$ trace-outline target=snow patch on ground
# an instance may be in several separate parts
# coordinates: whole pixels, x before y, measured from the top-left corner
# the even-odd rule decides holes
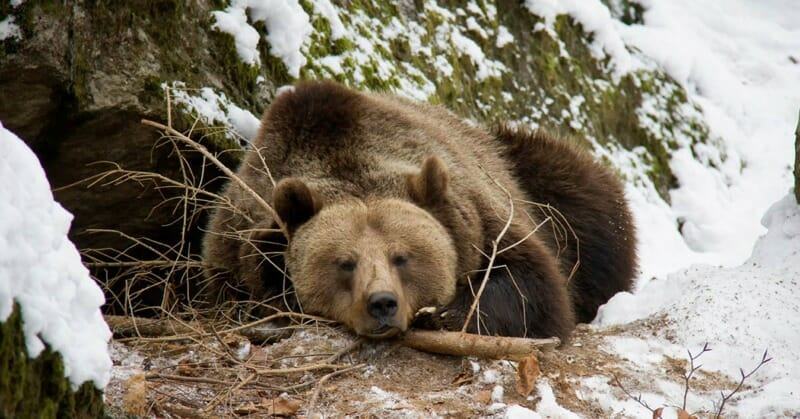
[[[339,16],[338,10],[336,8],[331,2],[330,0],[312,0],[312,3],[316,11],[322,15],[329,23],[331,32],[331,39],[336,40],[348,37],[349,33],[347,29],[342,22]]]
[[[505,419],[538,419],[542,418],[555,419],[579,419],[580,416],[564,408],[557,403],[553,389],[547,381],[541,380],[536,386],[538,394],[541,399],[536,406],[536,411],[517,405],[512,405],[507,408],[505,415]]]
[[[20,138],[0,124],[0,322],[5,321],[12,312],[14,301],[20,305],[28,356],[37,357],[47,344],[62,356],[66,375],[74,390],[89,379],[101,390],[110,378],[111,360],[107,349],[111,333],[100,312],[104,299],[101,289],[92,279],[81,261],[78,251],[66,236],[73,216],[55,201],[43,169],[35,155]]]
[[[508,30],[504,25],[499,25],[497,32],[497,36],[495,46],[498,48],[502,48],[510,43],[514,42],[514,38],[512,34]]]
[[[491,77],[499,78],[504,70],[505,72],[505,67],[502,63],[487,58],[482,50],[475,41],[457,31],[453,31],[451,37],[454,47],[458,50],[460,54],[467,56],[477,68],[476,75],[478,80],[481,81]]]
[[[665,279],[654,279],[646,283],[634,294],[620,292],[601,308],[595,324],[602,327],[624,324],[645,318],[664,318],[666,323],[658,331],[658,337],[673,344],[660,344],[628,338],[612,338],[611,349],[637,363],[656,363],[662,355],[674,356],[677,346],[697,352],[707,341],[712,350],[702,356],[703,369],[719,371],[738,379],[739,367],[749,371],[758,364],[765,349],[774,358],[754,375],[749,384],[757,384],[758,391],[747,390],[739,397],[744,400],[734,406],[741,417],[762,417],[800,409],[800,360],[797,350],[800,344],[800,303],[796,297],[800,292],[800,207],[790,193],[771,207],[762,220],[769,232],[758,240],[750,258],[742,266],[731,268],[696,265],[670,275]]]

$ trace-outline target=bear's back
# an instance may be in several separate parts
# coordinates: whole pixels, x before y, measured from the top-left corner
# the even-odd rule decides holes
[[[510,165],[501,158],[498,144],[484,130],[469,125],[443,107],[415,102],[384,94],[361,93],[330,82],[312,82],[299,84],[293,91],[279,95],[265,114],[260,131],[252,147],[259,153],[249,153],[244,165],[258,167],[265,165],[271,169],[274,178],[299,177],[313,187],[328,201],[348,198],[388,197],[407,198],[406,176],[417,172],[426,157],[436,155],[444,161],[451,176],[452,193],[459,195],[489,198],[491,206],[505,206],[507,201],[502,190],[494,185],[494,181],[504,186],[515,196],[523,196],[511,175]]]

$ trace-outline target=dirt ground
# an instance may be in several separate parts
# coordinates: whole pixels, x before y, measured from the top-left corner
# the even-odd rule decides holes
[[[257,417],[276,416],[299,417],[503,417],[508,406],[515,405],[537,410],[542,397],[538,386],[525,396],[517,388],[522,375],[517,373],[518,362],[454,357],[430,354],[404,347],[394,342],[366,342],[342,354],[343,349],[352,348],[356,338],[346,331],[326,326],[300,328],[291,336],[272,344],[256,345],[237,335],[178,341],[139,338],[115,340],[112,344],[113,377],[106,391],[106,401],[111,417]],[[587,418],[624,417],[609,407],[609,398],[633,403],[634,394],[660,392],[656,381],[670,381],[682,387],[688,363],[686,359],[665,358],[658,368],[646,370],[635,362],[620,357],[607,349],[607,338],[614,336],[644,337],[660,326],[659,321],[647,321],[601,331],[586,325],[578,326],[571,341],[559,348],[539,354],[537,382],[549,384],[558,405]],[[725,377],[700,371],[692,381],[693,392],[711,394],[735,384]],[[610,394],[597,394],[598,386],[609,390]],[[681,399],[682,393],[670,395],[673,400]],[[330,361],[338,351],[340,358]],[[631,394],[627,396],[619,384]]]

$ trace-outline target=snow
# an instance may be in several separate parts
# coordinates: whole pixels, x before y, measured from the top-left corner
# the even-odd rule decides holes
[[[345,27],[340,18],[337,10],[330,0],[313,0],[312,3],[314,7],[329,23],[331,31],[331,38],[334,40],[345,38],[349,35],[348,31]]]
[[[735,170],[721,169],[725,176],[698,166],[697,160],[692,161],[688,149],[674,156],[670,166],[681,181],[679,188],[671,192],[674,213],[685,219],[685,234],[694,251],[715,253],[702,258],[706,262],[731,266],[739,263],[747,257],[754,241],[764,230],[758,224],[759,218],[771,203],[780,198],[789,187],[793,153],[791,145],[800,97],[800,67],[788,58],[800,50],[800,9],[782,0],[769,0],[756,2],[719,0],[699,2],[689,1],[650,1],[645,2],[644,25],[617,25],[625,42],[638,49],[687,89],[690,98],[701,106],[705,120],[713,134],[723,139],[727,147],[729,161],[737,163]]]
[[[161,87],[169,90],[170,97],[175,104],[185,106],[189,113],[197,116],[206,126],[222,125],[225,129],[224,134],[230,138],[241,139],[247,144],[256,136],[260,126],[260,120],[250,112],[236,105],[223,93],[218,93],[210,87],[205,87],[198,89],[190,89],[182,82],[174,82],[169,84],[163,83]]]
[[[536,406],[536,411],[517,405],[512,405],[507,408],[504,418],[508,419],[538,419],[542,418],[555,419],[579,419],[580,416],[564,408],[558,404],[551,386],[547,381],[541,380],[537,385],[537,393],[541,399]]]
[[[488,39],[489,35],[485,29],[478,22],[473,16],[469,16],[466,21],[466,26],[469,31],[473,32],[480,36],[483,39]]]
[[[254,28],[247,23],[247,17],[245,9],[231,6],[224,11],[216,11],[211,13],[215,18],[215,22],[211,28],[229,34],[234,38],[235,46],[241,60],[246,63],[252,65],[256,65],[260,64],[260,60],[257,48],[259,39],[259,35],[255,28]]]
[[[608,58],[616,76],[644,69],[663,70],[685,90],[689,103],[679,109],[682,124],[697,118],[709,128],[708,143],[696,143],[680,128],[667,132],[664,110],[670,91],[644,96],[637,113],[646,130],[675,145],[668,162],[679,186],[669,192],[670,205],[661,198],[647,175],[646,150],[596,146],[596,153],[612,162],[627,179],[626,191],[638,229],[641,272],[634,292],[619,294],[603,307],[593,325],[600,331],[619,324],[637,330],[637,321],[661,319],[665,324],[654,337],[610,337],[605,349],[653,370],[665,356],[684,359],[686,350],[698,351],[707,341],[713,350],[703,355],[703,367],[738,378],[739,368],[749,369],[756,366],[765,348],[775,358],[751,378],[759,391],[747,390],[730,408],[740,417],[776,416],[800,409],[800,358],[796,349],[800,343],[800,306],[795,297],[800,290],[800,212],[790,193],[794,131],[800,99],[800,66],[796,63],[800,48],[800,9],[788,0],[747,1],[743,0],[638,0],[645,10],[642,24],[627,25],[613,18],[601,0],[526,0],[528,10],[544,19],[535,29],[552,33],[556,16],[567,14],[593,35],[593,55]],[[648,415],[639,405],[615,398],[606,380],[583,382],[614,414]],[[579,130],[580,102],[563,118]],[[658,394],[646,394],[651,403],[668,402]],[[658,383],[666,395],[674,383],[662,382]]]
[[[248,23],[247,11],[253,23],[263,22],[267,29],[266,39],[272,55],[282,60],[291,76],[297,78],[301,69],[307,62],[301,48],[307,43],[313,31],[309,17],[297,0],[234,0],[225,10],[211,12],[216,21],[213,28],[233,36],[240,59],[246,63],[253,65],[260,65],[259,53],[257,48],[260,36],[254,27]],[[319,0],[314,3],[317,10],[329,17],[334,38],[346,35],[343,26],[329,0]]]
[[[496,42],[495,44],[497,48],[502,48],[507,45],[513,42],[515,37],[511,34],[505,26],[501,25],[498,27],[497,34]]]
[[[491,401],[495,403],[501,403],[503,402],[504,394],[504,389],[502,385],[495,385],[492,390],[491,393]]]
[[[460,54],[468,56],[476,68],[476,76],[479,82],[491,77],[499,78],[506,69],[504,65],[500,62],[492,60],[487,58],[482,50],[475,41],[462,34],[458,30],[454,30],[451,34],[451,40],[453,45]]]
[[[549,33],[554,34],[553,26],[557,17],[561,15],[568,15],[581,24],[584,30],[592,34],[593,40],[591,47],[591,51],[594,57],[601,60],[606,58],[606,54],[610,55],[614,62],[616,75],[623,74],[638,68],[637,61],[632,58],[617,28],[617,21],[611,18],[609,9],[598,0],[525,0],[524,6],[532,13],[544,19],[545,23],[545,28]]]
[[[800,96],[800,65],[795,63],[800,46],[800,8],[790,7],[785,0],[770,0],[758,2],[715,0],[700,2],[685,0],[641,0],[645,9],[644,24],[626,25],[612,17],[607,7],[598,0],[526,0],[525,7],[545,21],[539,27],[555,36],[552,26],[557,16],[567,14],[593,35],[593,51],[598,58],[610,57],[616,76],[643,68],[662,69],[685,88],[690,103],[702,112],[698,115],[710,129],[710,137],[717,145],[692,144],[688,138],[664,138],[678,143],[678,149],[671,154],[670,167],[680,185],[670,192],[671,206],[655,195],[646,181],[634,182],[628,193],[641,234],[642,277],[660,276],[697,262],[734,266],[746,259],[755,239],[765,231],[757,222],[769,205],[785,193],[791,182],[792,151],[791,144]],[[645,96],[638,112],[650,130],[657,130],[665,98]],[[619,149],[607,156],[619,167],[630,166],[630,160],[640,159]],[[641,164],[633,172],[622,170],[629,179],[644,172]],[[689,117],[698,113],[689,106],[683,111]],[[682,223],[681,235],[676,236],[676,224]],[[569,124],[579,128],[580,124],[570,119]]]
[[[22,35],[21,31],[19,27],[15,22],[15,16],[8,16],[0,22],[0,41],[12,38],[22,39]]]
[[[625,355],[634,362],[656,364],[662,355],[678,356],[686,347],[696,353],[707,341],[713,350],[703,355],[702,362],[704,369],[719,371],[738,378],[739,368],[752,369],[760,360],[765,349],[774,358],[754,375],[751,383],[759,383],[760,393],[745,392],[745,402],[737,405],[737,412],[743,417],[761,417],[776,414],[784,409],[791,411],[800,409],[800,360],[797,350],[800,345],[800,302],[796,297],[800,291],[800,207],[790,193],[771,207],[762,220],[769,232],[758,240],[750,258],[740,266],[731,268],[695,265],[670,275],[664,279],[652,279],[634,294],[620,293],[602,308],[594,324],[603,327],[624,324],[645,318],[664,318],[664,326],[658,329],[658,337],[671,341],[658,343],[630,338],[616,338],[611,344],[611,351]]]
[[[37,357],[46,345],[62,355],[65,373],[74,389],[90,379],[101,390],[110,378],[111,360],[107,349],[111,333],[100,312],[104,299],[101,289],[92,279],[81,261],[78,251],[66,236],[73,216],[55,201],[43,169],[35,155],[20,138],[0,124],[0,232],[0,321],[5,321],[12,313],[14,301],[20,305],[27,352],[30,357]]]

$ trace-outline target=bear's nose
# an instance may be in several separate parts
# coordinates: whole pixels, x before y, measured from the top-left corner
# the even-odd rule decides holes
[[[370,295],[368,299],[368,313],[374,318],[380,320],[386,320],[391,317],[396,313],[398,308],[396,295],[391,292],[377,292]]]

